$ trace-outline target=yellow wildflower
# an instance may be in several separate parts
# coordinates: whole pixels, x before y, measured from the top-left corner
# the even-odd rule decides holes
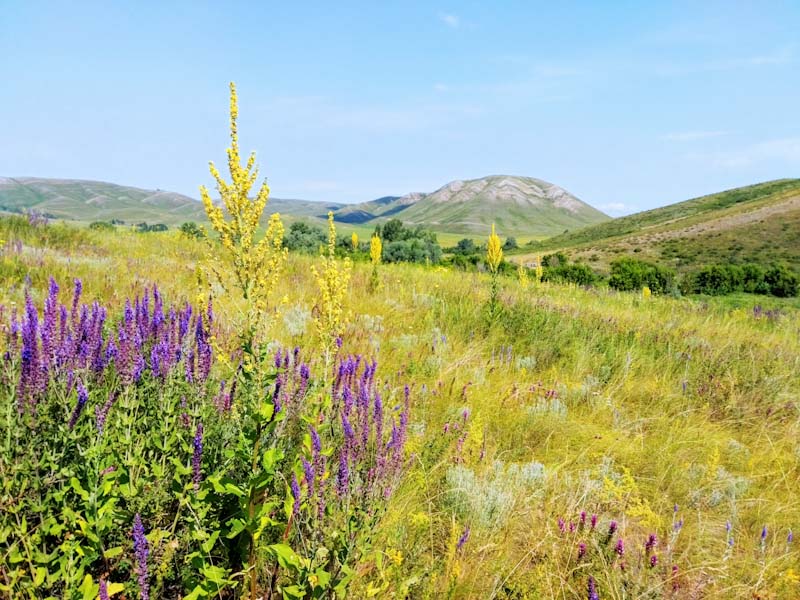
[[[344,308],[344,299],[347,292],[351,273],[352,264],[349,258],[345,258],[340,267],[335,255],[336,241],[336,232],[333,213],[328,212],[329,233],[327,251],[322,253],[322,265],[321,270],[312,265],[312,271],[320,291],[319,301],[315,315],[316,327],[326,351],[326,357],[330,358],[330,354],[337,339],[342,333],[345,327]]]
[[[354,252],[358,250],[358,246],[359,240],[358,236],[356,232],[352,232],[351,238],[352,248]]]
[[[499,266],[503,258],[503,253],[500,239],[495,232],[495,226],[493,223],[487,246],[487,262],[492,273],[496,273]]]
[[[382,243],[380,237],[375,233],[370,240],[370,257],[373,265],[377,265],[380,264],[382,255]]]

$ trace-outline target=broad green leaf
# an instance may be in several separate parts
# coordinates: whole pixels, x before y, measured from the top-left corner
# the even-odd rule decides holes
[[[209,538],[209,539],[204,542],[201,546],[203,550],[206,554],[210,553],[217,540],[219,536],[220,531],[214,531]]]
[[[105,558],[109,559],[114,558],[122,554],[123,550],[123,546],[118,546],[111,548],[107,549],[103,554]]]

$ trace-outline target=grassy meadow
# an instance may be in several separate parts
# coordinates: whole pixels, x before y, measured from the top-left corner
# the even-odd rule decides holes
[[[409,386],[408,426],[400,476],[386,505],[361,524],[369,538],[357,556],[347,588],[317,593],[320,574],[304,575],[307,592],[291,586],[295,555],[275,558],[283,570],[282,597],[415,598],[637,598],[800,598],[800,553],[791,531],[800,528],[800,418],[800,313],[789,302],[773,308],[765,298],[715,299],[667,298],[499,279],[498,309],[488,318],[490,276],[414,265],[378,265],[379,288],[371,286],[371,264],[356,263],[343,297],[341,346],[335,356],[359,355],[377,360],[376,388],[383,394],[386,410],[398,414],[405,384]],[[15,408],[17,363],[9,358],[0,377],[0,479],[0,598],[102,597],[108,579],[116,598],[144,597],[140,569],[141,539],[130,533],[135,511],[146,524],[152,598],[185,597],[196,583],[192,597],[265,597],[231,569],[222,574],[208,566],[223,567],[224,537],[199,536],[172,513],[225,486],[207,475],[225,452],[202,459],[203,482],[164,488],[175,496],[146,503],[130,492],[131,479],[90,480],[119,499],[106,510],[103,534],[116,539],[113,553],[105,545],[94,562],[81,560],[95,543],[89,518],[67,517],[66,504],[78,513],[95,491],[77,488],[66,469],[46,467],[46,487],[64,492],[45,506],[41,489],[26,506],[22,499],[31,493],[19,446],[33,442]],[[26,290],[38,308],[46,301],[50,276],[61,285],[61,300],[68,304],[73,279],[82,280],[84,301],[98,301],[109,310],[108,323],[118,323],[128,299],[155,284],[167,303],[201,305],[213,293],[215,352],[210,381],[236,378],[237,332],[244,309],[240,298],[198,278],[208,245],[173,232],[145,234],[94,231],[61,224],[31,226],[22,218],[0,219],[0,350],[8,349],[12,310],[24,311]],[[267,334],[273,348],[301,347],[312,374],[314,397],[324,397],[329,344],[313,325],[322,301],[312,269],[322,259],[291,254],[264,310],[274,316]],[[238,440],[213,409],[193,406],[206,420],[206,453],[214,445],[212,435]],[[191,430],[169,451],[176,455],[175,480],[190,477],[178,467],[192,461]],[[99,448],[92,432],[76,438],[62,424],[57,431],[80,451]],[[203,545],[202,577],[185,574],[198,556],[181,554],[178,544]],[[103,400],[89,385],[89,405],[81,418],[90,421]],[[72,392],[54,412],[68,419],[76,398]],[[244,410],[234,397],[228,423],[238,423]],[[165,435],[164,430],[141,430],[138,440]],[[293,520],[277,531],[275,540],[287,539]],[[160,396],[165,416],[171,412],[169,396]],[[218,576],[214,590],[197,581]],[[55,531],[46,511],[64,527]],[[69,541],[73,558],[62,562]],[[132,443],[130,427],[119,439]]]

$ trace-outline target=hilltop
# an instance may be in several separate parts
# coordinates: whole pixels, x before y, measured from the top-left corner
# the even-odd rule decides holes
[[[540,253],[563,251],[574,259],[587,261],[594,266],[604,267],[616,257],[629,254],[681,270],[696,265],[716,263],[781,262],[800,267],[800,179],[782,179],[729,190],[626,216],[530,244],[525,250]]]
[[[349,206],[335,214],[343,221],[363,223],[379,222],[392,215],[411,225],[421,225],[434,230],[452,233],[484,235],[493,222],[503,234],[536,238],[610,220],[608,216],[580,200],[562,188],[546,181],[529,177],[494,175],[477,179],[452,181],[431,193],[414,193],[399,197],[390,197],[363,204]]]

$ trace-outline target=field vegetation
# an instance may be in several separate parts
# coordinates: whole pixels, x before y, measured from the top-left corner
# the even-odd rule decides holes
[[[604,598],[795,598],[800,596],[800,555],[792,534],[800,525],[800,505],[795,498],[800,480],[800,314],[794,301],[751,294],[696,299],[547,281],[541,264],[528,273],[504,262],[502,238],[487,231],[486,271],[433,264],[384,264],[389,246],[385,231],[348,240],[368,261],[342,249],[333,220],[316,254],[285,249],[283,224],[276,215],[265,232],[257,227],[268,193],[252,194],[254,160],[241,164],[235,132],[235,95],[229,181],[220,179],[225,211],[207,205],[212,226],[206,235],[171,230],[143,235],[126,228],[82,228],[21,217],[0,218],[0,594],[12,598]]]

